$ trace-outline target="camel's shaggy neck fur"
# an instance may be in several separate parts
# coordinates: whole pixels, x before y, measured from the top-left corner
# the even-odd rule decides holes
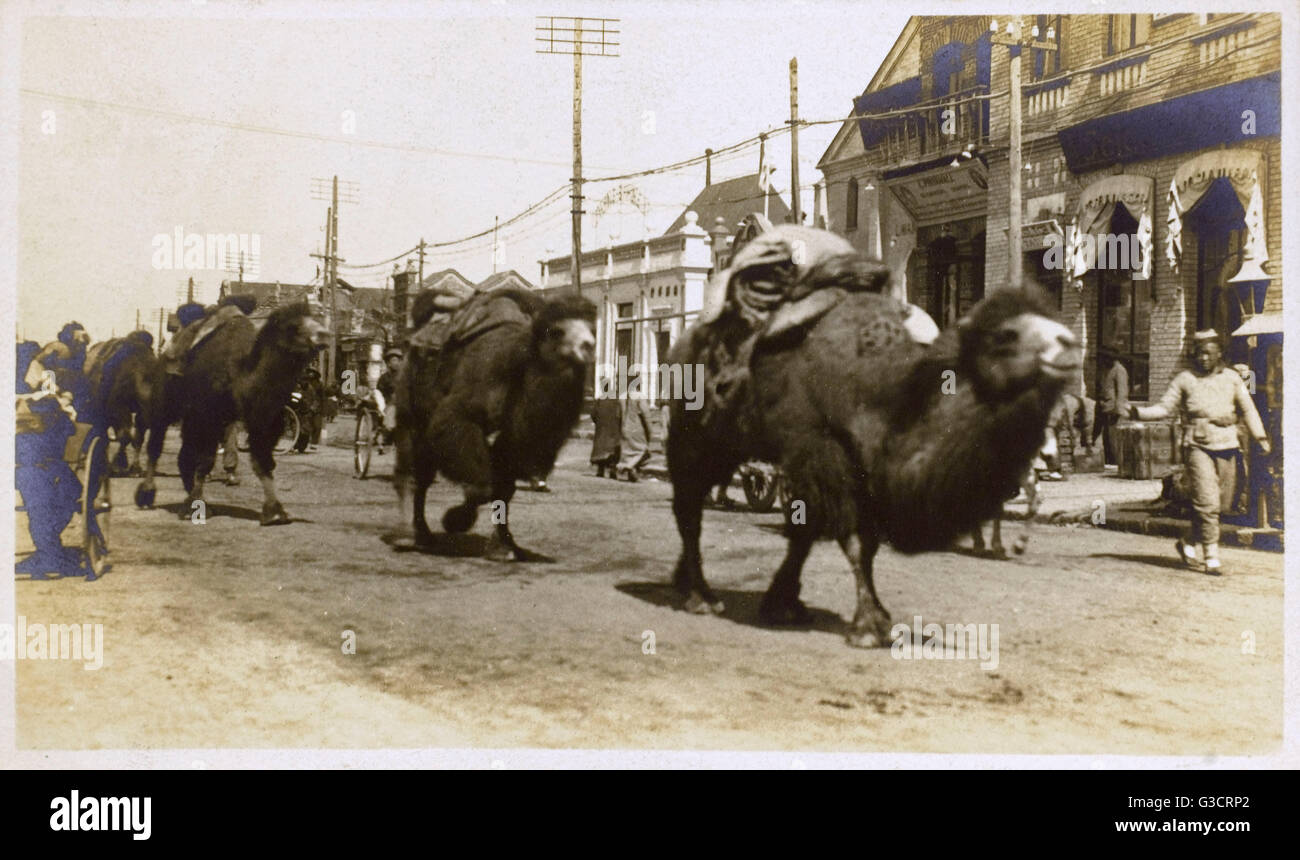
[[[310,315],[310,309],[304,302],[277,309],[272,313],[254,339],[251,350],[239,362],[240,375],[236,382],[237,393],[245,396],[254,391],[259,398],[267,401],[288,400],[303,368],[312,354],[296,341],[299,336],[298,329],[303,318]]]

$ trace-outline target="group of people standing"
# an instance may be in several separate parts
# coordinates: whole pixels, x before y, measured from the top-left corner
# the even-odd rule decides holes
[[[636,482],[641,479],[641,470],[650,460],[650,443],[653,437],[653,410],[647,399],[638,397],[613,398],[605,397],[596,399],[592,412],[592,418],[595,428],[590,462],[597,468],[597,476]]]

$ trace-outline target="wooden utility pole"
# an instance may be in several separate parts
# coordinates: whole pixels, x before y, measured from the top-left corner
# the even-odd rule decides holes
[[[417,290],[422,288],[424,273],[425,241],[422,237],[419,242],[418,251],[419,258],[418,263],[418,278],[416,286]],[[412,293],[415,291],[407,291]]]
[[[789,65],[791,117],[790,121],[791,131],[791,159],[792,169],[791,210],[793,222],[797,224],[801,223],[799,179],[798,132],[798,105],[797,58],[792,58]]]
[[[163,343],[165,335],[166,309],[163,307],[159,307],[159,326],[157,343],[156,348],[157,353],[161,355],[163,347]]]
[[[338,276],[338,263],[346,261],[338,253],[338,227],[340,198],[344,202],[357,203],[359,188],[356,182],[342,181],[334,174],[327,187],[324,179],[313,178],[311,191],[313,199],[330,200],[326,223],[326,251],[324,255],[311,255],[322,257],[324,289],[328,292],[327,306],[329,337],[328,353],[325,358],[325,378],[330,385],[335,382],[335,367],[337,347],[336,302],[336,291]]]
[[[194,279],[191,275],[188,279],[187,302],[193,303],[194,299]]]
[[[330,304],[329,315],[329,349],[327,361],[326,385],[333,385],[335,380],[335,367],[337,347],[336,303],[338,267],[338,177],[334,174],[332,184],[331,220],[332,252],[329,260],[330,266],[329,289]]]
[[[759,133],[759,162],[760,186],[763,192],[763,215],[765,219],[769,218],[770,176],[766,159],[766,143],[767,137],[766,133]]]
[[[992,21],[990,27],[991,43],[1009,47],[1009,131],[1008,164],[1009,171],[1008,268],[1008,282],[1012,289],[1022,288],[1024,259],[1022,228],[1023,214],[1022,115],[1021,54],[1024,46],[1019,20],[1012,19],[1007,22],[1004,34],[999,34],[996,20]],[[1046,41],[1039,41],[1038,26],[1033,26],[1028,47],[1045,51],[1056,51],[1054,27],[1047,30]]]
[[[705,188],[709,187],[711,184],[711,162],[713,151],[711,148],[706,148],[705,152],[706,162],[706,167]]]
[[[494,274],[497,272],[498,243],[499,216],[494,216],[494,223],[492,249],[492,270]]]
[[[571,289],[581,296],[581,256],[582,178],[581,129],[582,105],[582,59],[583,55],[613,57],[620,56],[611,50],[618,47],[620,43],[611,39],[621,32],[613,27],[619,23],[617,19],[546,16],[538,16],[536,41],[540,43],[536,53],[572,55],[574,66],[573,111],[573,134],[572,219]]]

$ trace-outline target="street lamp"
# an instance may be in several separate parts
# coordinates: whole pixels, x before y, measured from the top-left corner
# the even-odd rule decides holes
[[[1009,48],[1009,81],[1010,117],[1009,167],[1010,202],[1008,236],[1010,253],[1008,279],[1012,288],[1020,288],[1023,283],[1023,240],[1021,235],[1023,210],[1022,193],[1022,105],[1020,59],[1022,47],[1047,51],[1057,51],[1054,26],[1047,28],[1047,41],[1038,41],[1039,29],[1036,25],[1032,27],[1029,40],[1022,39],[1019,20],[1007,20],[1004,32],[1000,33],[997,20],[993,19],[990,24],[990,41],[994,44],[1003,45]]]

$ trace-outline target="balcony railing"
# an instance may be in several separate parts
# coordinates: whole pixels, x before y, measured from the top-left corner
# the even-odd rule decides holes
[[[879,147],[887,162],[893,164],[959,151],[968,144],[986,144],[988,140],[988,100],[969,100],[973,96],[987,93],[987,87],[979,86],[957,92],[931,107],[895,119],[881,120],[890,124],[889,130]]]

